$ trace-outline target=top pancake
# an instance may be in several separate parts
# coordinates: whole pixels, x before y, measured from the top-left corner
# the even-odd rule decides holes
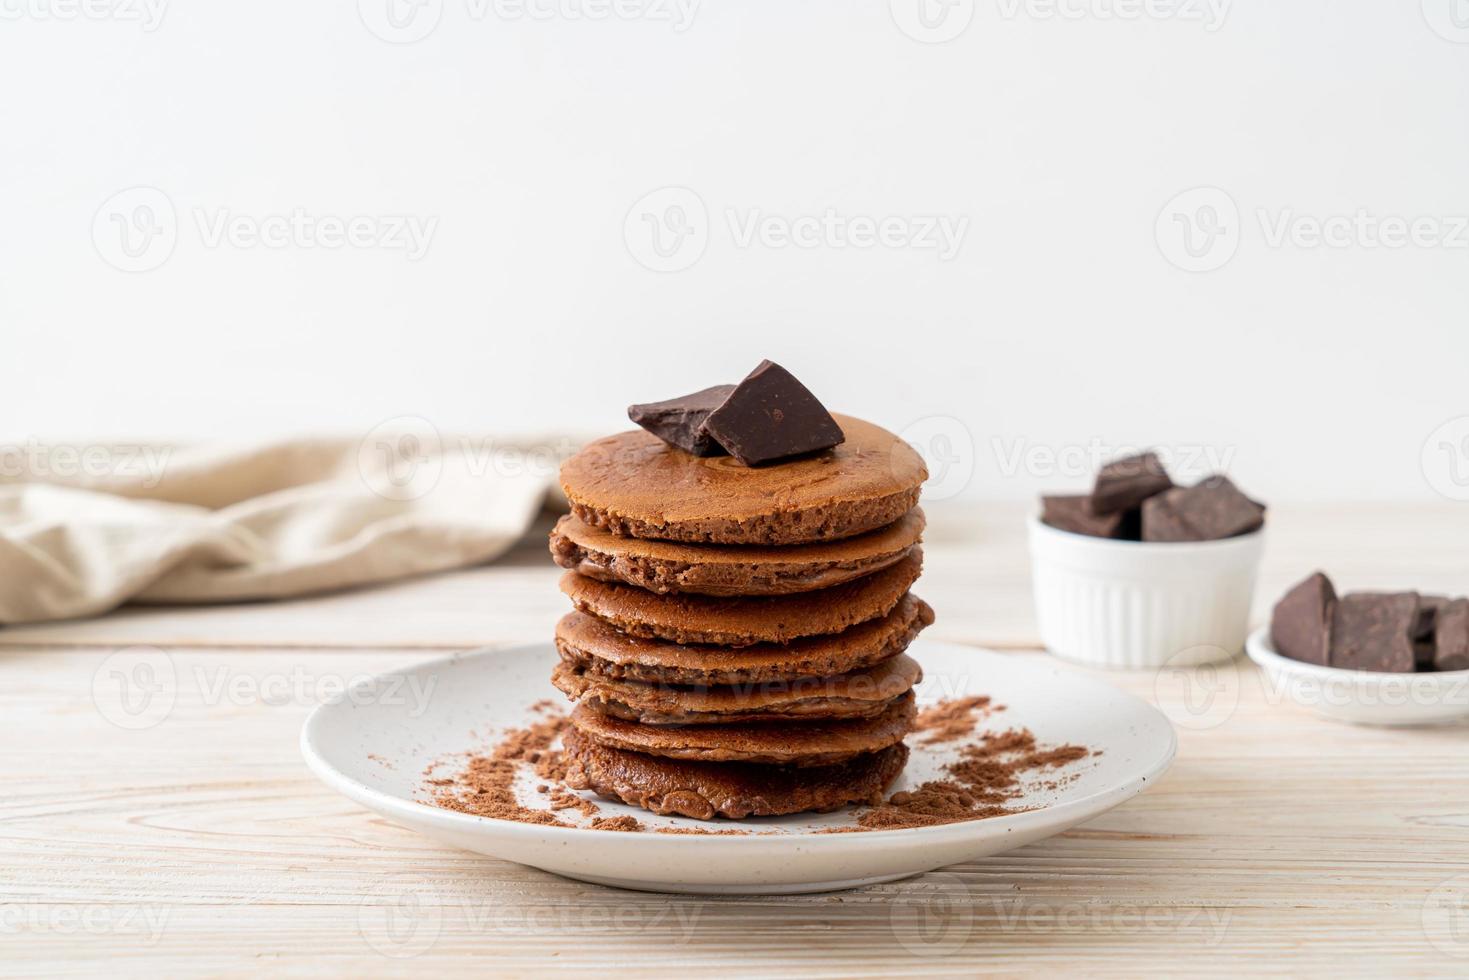
[[[560,482],[575,515],[584,522],[626,536],[698,543],[783,545],[844,538],[890,524],[914,507],[927,472],[921,457],[896,435],[862,420],[836,415],[847,441],[830,450],[766,466],[746,467],[728,456],[696,457],[670,446],[644,430],[629,431],[593,442],[562,465]]]
[[[552,556],[561,566],[602,581],[620,581],[658,593],[678,592],[721,596],[782,595],[830,587],[888,567],[909,554],[918,544],[925,524],[922,510],[916,507],[889,526],[846,539],[780,547],[749,545],[700,545],[619,536],[569,515],[560,520],[549,537]]]

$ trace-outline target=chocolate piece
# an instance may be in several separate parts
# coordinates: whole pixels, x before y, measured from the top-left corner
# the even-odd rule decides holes
[[[1329,664],[1333,667],[1383,672],[1406,673],[1415,670],[1413,632],[1417,624],[1419,602],[1416,593],[1357,593],[1343,596],[1335,606],[1331,635]]]
[[[1274,607],[1271,622],[1271,637],[1276,652],[1292,659],[1324,666],[1329,664],[1331,627],[1337,598],[1331,582],[1322,572],[1316,572],[1292,588]]]
[[[1420,594],[1419,616],[1414,631],[1414,640],[1419,641],[1429,641],[1433,639],[1436,623],[1436,616],[1439,610],[1451,600],[1445,596]]]
[[[725,450],[709,434],[702,431],[701,427],[711,412],[719,406],[735,389],[735,385],[717,385],[683,396],[658,402],[631,405],[628,409],[628,417],[638,425],[670,445],[696,456],[703,457],[725,455]]]
[[[1432,668],[1440,671],[1469,669],[1469,599],[1459,598],[1444,602],[1437,610]]]
[[[1042,497],[1042,522],[1052,527],[1074,533],[1105,538],[1138,540],[1139,516],[1136,510],[1103,515],[1094,514],[1090,495],[1051,495]]]
[[[1149,452],[1116,460],[1104,466],[1098,473],[1091,496],[1092,511],[1099,515],[1113,514],[1140,506],[1145,499],[1174,486],[1156,453]]]
[[[1263,526],[1265,507],[1244,495],[1227,477],[1215,474],[1190,487],[1176,487],[1147,498],[1142,505],[1142,541],[1179,542],[1216,540],[1253,532]]]
[[[810,391],[785,369],[768,360],[763,360],[704,421],[699,434],[711,436],[742,464],[753,466],[830,448],[843,442],[845,437],[837,423]]]

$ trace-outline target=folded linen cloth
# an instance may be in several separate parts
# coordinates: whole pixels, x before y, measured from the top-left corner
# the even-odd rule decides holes
[[[0,625],[100,614],[125,602],[203,602],[279,598],[371,583],[488,561],[511,547],[527,531],[552,488],[558,462],[576,446],[572,439],[499,441],[486,438],[442,437],[422,420],[377,429],[367,438],[314,438],[230,446],[0,446]]]

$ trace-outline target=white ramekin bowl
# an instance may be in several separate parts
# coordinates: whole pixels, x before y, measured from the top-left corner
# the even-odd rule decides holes
[[[1257,569],[1264,545],[1264,529],[1234,538],[1196,543],[1153,543],[1109,540],[1054,529],[1032,516],[1029,526],[1034,598],[1042,643],[1057,657],[1095,666],[1121,668],[1184,666],[1228,660],[1241,653],[1246,638]]]

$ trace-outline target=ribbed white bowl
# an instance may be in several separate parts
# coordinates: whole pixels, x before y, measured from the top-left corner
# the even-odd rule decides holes
[[[1052,653],[1069,660],[1104,667],[1133,668],[1193,665],[1230,659],[1243,650],[1258,564],[1263,550],[1264,530],[1226,540],[1192,543],[1143,543],[1097,538],[1054,529],[1033,516],[1029,524],[1034,596],[1042,641]]]

